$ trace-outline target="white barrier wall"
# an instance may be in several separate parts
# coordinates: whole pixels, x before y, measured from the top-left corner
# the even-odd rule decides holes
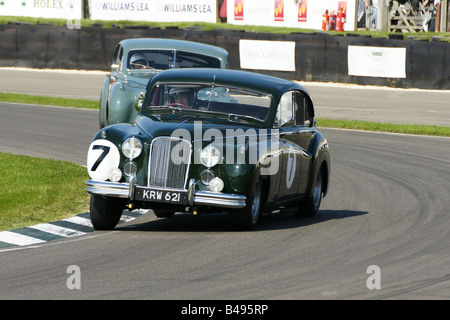
[[[216,0],[89,0],[90,16],[92,20],[122,20],[141,21],[164,22],[186,22],[190,21],[207,22],[215,23],[217,18],[217,4]]]
[[[368,46],[360,46],[348,45],[348,74],[354,76],[380,77],[391,78],[406,78],[406,47],[396,48]]]
[[[337,13],[338,9],[344,7],[346,18],[344,26],[344,31],[353,31],[355,23],[355,8],[356,0],[228,0],[227,5],[227,22],[231,24],[242,25],[258,25],[271,26],[290,27],[321,30],[322,26],[323,15],[327,9],[330,12],[334,11]]]
[[[295,42],[291,41],[271,41],[249,40],[240,39],[239,44],[240,67],[243,69],[268,70],[277,71],[296,71],[295,60]]]
[[[77,19],[83,19],[82,0],[0,0],[0,16],[21,16],[43,18]]]

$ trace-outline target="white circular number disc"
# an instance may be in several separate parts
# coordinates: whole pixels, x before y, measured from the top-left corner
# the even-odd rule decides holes
[[[107,140],[96,140],[91,143],[89,149],[87,159],[87,167],[89,175],[93,180],[102,181],[107,180],[110,170],[119,166],[120,160],[120,154],[118,148],[111,142]]]

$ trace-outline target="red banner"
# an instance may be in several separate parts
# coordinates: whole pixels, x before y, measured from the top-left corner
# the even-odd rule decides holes
[[[243,10],[244,0],[235,0],[234,3],[234,19],[237,20],[244,20]]]
[[[301,22],[306,22],[307,20],[307,0],[302,0],[298,5],[298,21]]]
[[[284,0],[275,0],[275,16],[274,14],[275,21],[284,21]]]

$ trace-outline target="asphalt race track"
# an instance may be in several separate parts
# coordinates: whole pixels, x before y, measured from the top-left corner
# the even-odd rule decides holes
[[[196,216],[178,214],[170,219],[159,219],[150,211],[135,220],[121,224],[115,230],[107,232],[94,231],[80,236],[33,245],[0,249],[0,299],[284,299],[450,299],[450,242],[450,222],[448,218],[450,203],[450,138],[443,138],[322,129],[329,142],[332,153],[332,172],[330,194],[323,200],[320,213],[312,219],[296,219],[287,211],[264,218],[255,230],[247,232],[235,232],[230,229],[226,215],[216,214]],[[0,103],[0,151],[72,161],[84,165],[88,146],[98,126],[98,111]],[[71,290],[67,287],[70,266],[77,266],[81,275],[80,288]]]

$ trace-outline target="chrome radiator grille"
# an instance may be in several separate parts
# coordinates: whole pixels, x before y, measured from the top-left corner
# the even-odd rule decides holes
[[[151,145],[149,164],[148,187],[154,187],[172,189],[185,189],[191,156],[191,145],[189,141],[171,137],[163,137],[159,138],[155,138]]]

